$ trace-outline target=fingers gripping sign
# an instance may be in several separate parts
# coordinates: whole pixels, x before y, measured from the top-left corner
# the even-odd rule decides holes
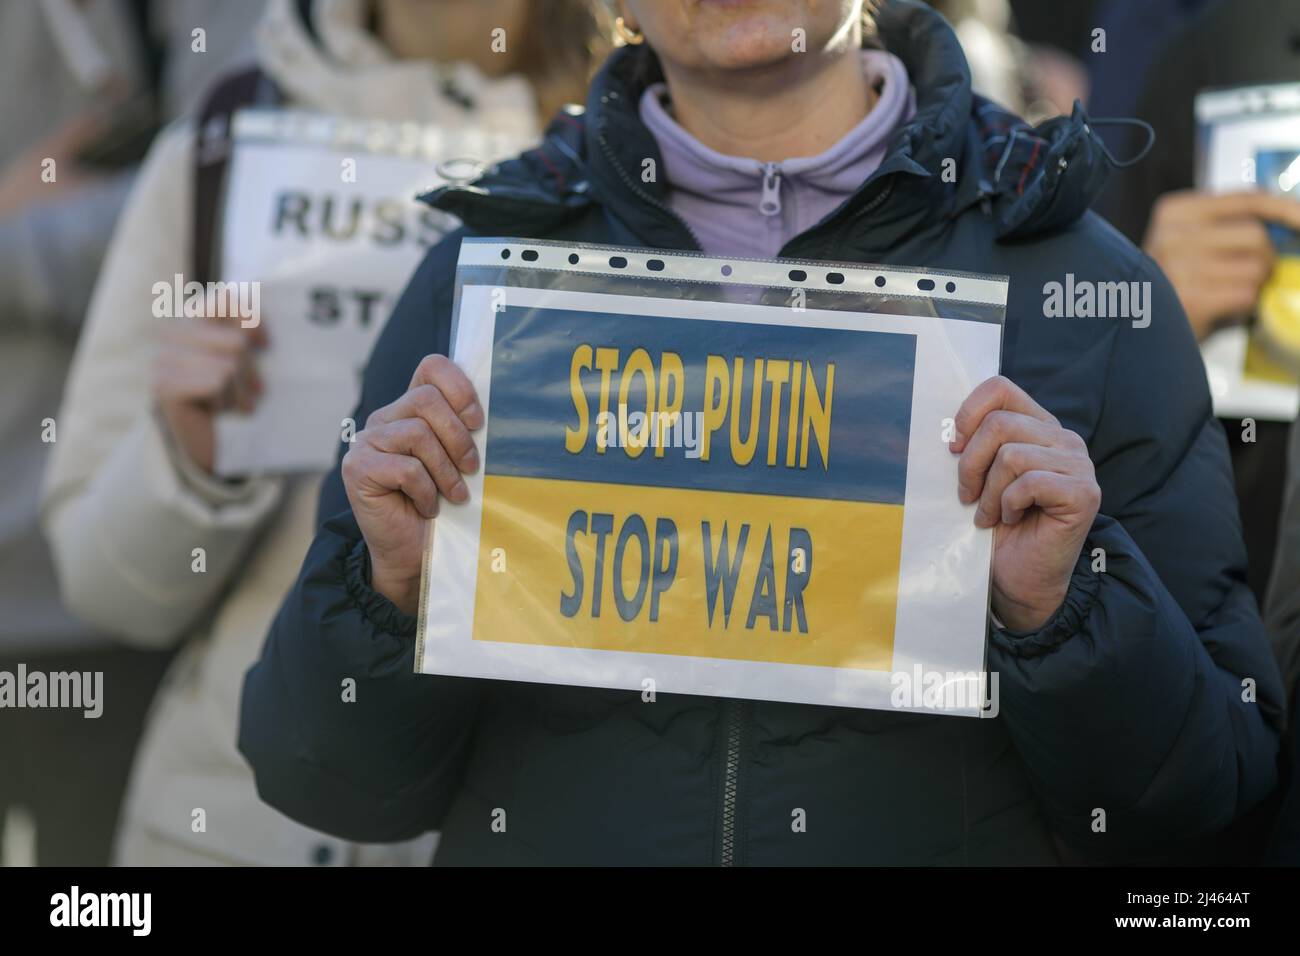
[[[154,360],[152,391],[162,418],[172,438],[190,460],[205,471],[213,472],[216,461],[215,417],[224,410],[235,409],[248,414],[254,409],[265,389],[254,356],[267,346],[268,337],[264,326],[243,326],[239,317],[219,313],[175,319],[161,329],[161,343]]]
[[[467,501],[470,493],[461,475],[473,473],[479,466],[479,457],[471,432],[483,427],[485,416],[466,374],[444,355],[429,355],[418,365],[407,391],[395,401],[374,411],[341,463],[345,487],[370,553],[372,586],[406,611],[417,606],[425,523],[437,514],[440,495],[457,504]]]
[[[1064,600],[1073,568],[1100,506],[1101,494],[1084,439],[1066,428],[1016,384],[997,375],[974,388],[955,416],[956,433],[949,449],[958,456],[958,497],[964,504],[976,504],[975,524],[995,531],[992,577],[993,611],[1008,628],[1034,631],[1048,622]]]

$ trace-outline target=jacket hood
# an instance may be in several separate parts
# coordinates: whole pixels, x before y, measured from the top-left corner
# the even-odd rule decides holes
[[[975,205],[992,220],[998,239],[1023,238],[1064,228],[1084,214],[1104,184],[1109,161],[1082,108],[1034,127],[972,92],[969,68],[954,32],[936,11],[912,0],[890,0],[877,17],[879,43],[903,61],[917,96],[914,118],[893,133],[882,165],[842,207],[800,239],[818,234],[827,250],[835,248],[852,224],[870,213],[869,246],[883,249],[922,229],[938,227]],[[568,107],[551,122],[541,146],[493,169],[472,183],[445,187],[423,198],[461,218],[470,229],[483,234],[540,234],[562,226],[599,202],[643,244],[667,248],[690,247],[690,236],[668,206],[663,182],[643,182],[640,173],[645,157],[662,164],[657,144],[638,116],[640,93],[663,76],[653,52],[643,45],[616,49],[592,83],[585,108]]]
[[[453,128],[469,126],[532,140],[539,125],[534,97],[527,81],[518,75],[490,79],[469,63],[437,64],[429,61],[397,60],[368,28],[369,0],[270,0],[256,35],[259,65],[292,101],[304,107],[340,115],[397,121],[413,121]]]

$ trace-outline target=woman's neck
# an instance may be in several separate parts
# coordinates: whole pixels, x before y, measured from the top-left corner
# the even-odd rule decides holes
[[[846,48],[835,53],[801,54],[788,58],[779,70],[765,71],[761,75],[708,77],[674,74],[666,64],[665,69],[675,120],[702,143],[721,154],[750,157],[768,163],[823,153],[842,138],[870,112],[877,99],[866,78],[859,48]]]

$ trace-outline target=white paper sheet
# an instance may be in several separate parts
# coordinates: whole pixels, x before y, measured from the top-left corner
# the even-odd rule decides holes
[[[455,219],[416,200],[418,194],[445,183],[438,170],[448,164],[467,169],[466,159],[482,163],[510,156],[525,144],[510,137],[373,121],[351,121],[298,111],[246,110],[235,115],[223,221],[222,274],[225,281],[260,282],[261,321],[270,344],[256,359],[266,391],[252,414],[224,413],[217,417],[216,472],[222,475],[325,470],[333,463],[347,418],[354,408],[366,360],[405,284],[427,250],[457,225]]]

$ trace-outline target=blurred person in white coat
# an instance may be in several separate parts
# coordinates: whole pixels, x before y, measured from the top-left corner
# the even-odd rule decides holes
[[[250,864],[283,865],[427,864],[434,845],[430,838],[387,846],[357,846],[300,826],[262,803],[235,743],[241,682],[312,538],[319,476],[254,475],[232,481],[214,476],[214,416],[228,401],[257,336],[226,321],[156,319],[151,310],[153,283],[191,271],[196,130],[188,123],[163,132],[146,162],[105,263],[60,414],[60,437],[44,496],[44,522],[67,603],[79,616],[139,647],[185,644],[156,701],[135,767],[118,839],[117,862],[126,865]],[[485,129],[514,137],[514,150],[525,148],[539,136],[538,116],[584,90],[590,49],[600,46],[598,18],[583,4],[566,0],[316,0],[315,4],[272,0],[258,31],[258,68],[277,87],[285,105],[343,116]],[[500,26],[513,39],[504,55],[491,50],[492,31]],[[193,573],[190,558],[194,548],[205,549],[206,572]]]
[[[121,799],[149,700],[167,663],[165,652],[125,648],[67,612],[60,601],[53,563],[39,527],[40,483],[57,441],[59,399],[100,264],[159,115],[177,116],[204,76],[239,59],[238,40],[249,33],[261,0],[217,4],[202,0],[167,0],[167,13],[178,17],[175,29],[162,27],[161,0],[28,0],[0,4],[0,377],[0,580],[0,678],[29,683],[35,675],[100,674],[101,694],[114,702],[88,721],[77,708],[23,707],[0,691],[0,860],[11,864],[106,865]],[[207,53],[183,70],[176,54],[183,25],[183,50],[189,54],[191,28],[200,24],[206,29]]]

